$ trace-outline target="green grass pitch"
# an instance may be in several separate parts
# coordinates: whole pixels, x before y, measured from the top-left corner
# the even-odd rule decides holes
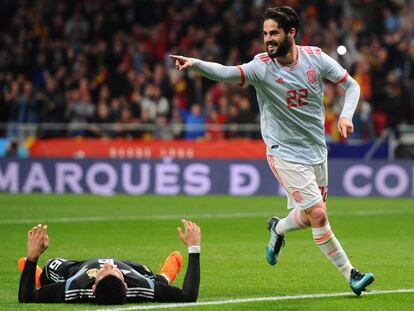
[[[202,229],[201,284],[199,302],[260,297],[291,296],[311,294],[350,292],[345,296],[273,301],[259,301],[231,304],[178,307],[173,310],[405,310],[414,310],[414,293],[400,293],[354,296],[343,278],[314,244],[310,230],[289,233],[276,266],[267,265],[264,249],[268,239],[265,220],[272,215],[286,216],[285,198],[275,197],[243,197],[211,196],[193,197],[123,196],[103,197],[87,195],[17,195],[1,194],[0,199],[0,310],[83,310],[104,309],[93,305],[74,305],[18,304],[17,299],[19,275],[16,262],[19,257],[26,255],[26,232],[31,226],[41,222],[49,225],[50,246],[39,262],[42,266],[47,258],[57,256],[73,259],[84,259],[96,257],[113,257],[143,262],[157,272],[160,264],[172,250],[181,250],[186,262],[185,247],[177,237],[176,230],[180,218],[188,218],[198,223]],[[414,199],[394,199],[372,198],[363,199],[330,197],[327,202],[332,227],[353,264],[362,271],[372,271],[377,279],[369,288],[375,290],[414,289]],[[184,273],[181,273],[174,284],[181,286]],[[131,308],[138,305],[130,305],[105,309]]]

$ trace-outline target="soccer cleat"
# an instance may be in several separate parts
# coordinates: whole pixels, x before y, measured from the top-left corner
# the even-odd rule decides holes
[[[165,276],[168,278],[169,284],[173,283],[173,282],[180,271],[183,263],[183,258],[180,252],[176,251],[173,251],[167,258],[163,265],[162,265],[160,274]]]
[[[270,240],[268,245],[266,248],[266,256],[267,260],[270,265],[275,265],[277,262],[278,257],[280,250],[284,245],[285,244],[284,237],[283,235],[280,235],[276,233],[276,227],[277,223],[281,220],[277,217],[273,217],[268,220],[268,229],[270,232]]]
[[[42,273],[42,270],[37,264],[36,268],[35,279],[36,285],[39,289],[41,286],[40,281],[40,277]],[[22,272],[23,272],[27,259],[26,257],[22,257],[18,259],[18,267],[21,273]]]
[[[352,290],[355,294],[359,296],[363,290],[364,291],[365,291],[367,286],[371,284],[374,280],[374,276],[372,273],[368,273],[364,274],[355,269],[351,269],[350,282],[350,286]]]

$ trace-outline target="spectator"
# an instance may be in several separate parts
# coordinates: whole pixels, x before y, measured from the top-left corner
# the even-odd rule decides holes
[[[169,123],[168,124],[168,119],[166,115],[165,115],[160,114],[157,118],[156,124],[156,128],[154,132],[154,138],[164,140],[171,140],[174,138],[174,134]]]
[[[109,107],[107,103],[103,98],[99,103],[95,112],[95,114],[92,121],[91,129],[93,136],[105,138],[106,137],[111,137],[114,135],[113,134],[110,128],[108,128],[109,124],[113,122],[113,120]]]
[[[6,150],[6,157],[9,158],[13,158],[18,156],[19,147],[19,143],[18,139],[15,138],[10,140]]]
[[[68,136],[86,136],[88,132],[88,123],[93,116],[95,111],[95,108],[86,94],[81,94],[79,89],[75,89],[71,91],[70,98],[65,115],[69,122],[68,129],[69,131]]]
[[[53,76],[46,78],[46,89],[43,97],[41,102],[42,102],[40,113],[40,118],[41,122],[47,126],[50,122],[55,124],[60,123],[64,121],[63,117],[65,106],[64,98],[58,88],[57,81]],[[64,136],[64,131],[60,128],[49,128],[47,127],[40,133],[43,138]]]
[[[22,93],[23,94],[19,95],[18,84],[14,84],[11,96],[11,117],[10,121],[18,125],[20,124],[28,126],[23,133],[23,137],[30,136],[35,136],[35,128],[30,126],[36,124],[39,118],[39,101],[34,91],[32,82],[26,80],[23,83],[23,88]],[[18,134],[15,127],[11,125],[9,136],[15,136]]]
[[[197,103],[194,103],[191,108],[191,112],[185,117],[185,124],[186,128],[185,133],[185,139],[190,140],[194,140],[203,137],[205,133],[205,119],[202,113],[201,109],[201,105]]]
[[[209,140],[219,140],[224,138],[223,122],[221,122],[219,114],[216,110],[211,110],[209,114],[207,119],[207,123],[206,138]]]

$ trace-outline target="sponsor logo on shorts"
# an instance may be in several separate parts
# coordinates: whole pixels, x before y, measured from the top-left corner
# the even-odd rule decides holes
[[[303,199],[299,191],[297,190],[293,192],[292,191],[292,196],[294,199],[296,203],[300,203],[304,200]]]

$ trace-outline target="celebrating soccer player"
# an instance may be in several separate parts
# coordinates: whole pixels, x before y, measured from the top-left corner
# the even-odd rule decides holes
[[[354,268],[333,232],[329,223],[325,202],[327,194],[328,179],[327,164],[327,149],[324,132],[323,79],[330,80],[345,90],[344,106],[338,121],[338,132],[346,139],[353,131],[352,118],[359,99],[360,89],[357,83],[340,64],[317,47],[296,45],[295,39],[300,27],[300,21],[296,12],[291,7],[283,6],[265,10],[263,25],[263,37],[267,52],[258,54],[248,63],[238,66],[227,66],[172,54],[177,70],[191,69],[212,80],[252,85],[256,90],[260,110],[261,132],[267,148],[267,159],[271,169],[279,182],[286,190],[290,212],[287,217],[281,219],[274,217],[269,220],[270,240],[266,250],[267,261],[273,266],[277,263],[280,250],[284,243],[285,234],[290,231],[311,227],[314,241],[348,281],[353,292],[359,296],[374,279],[374,275],[370,273],[363,274]]]

